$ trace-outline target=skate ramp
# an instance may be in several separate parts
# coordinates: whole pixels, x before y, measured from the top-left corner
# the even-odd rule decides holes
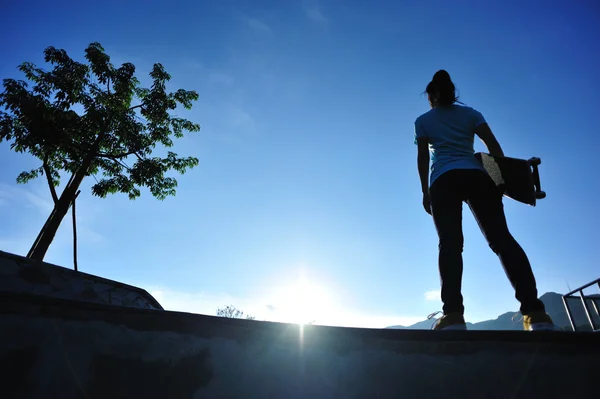
[[[0,296],[0,361],[2,368],[1,398],[378,398],[526,398],[543,397],[574,398],[597,392],[596,369],[600,360],[600,334],[567,332],[541,333],[510,331],[455,331],[445,332],[305,326],[215,317],[159,310],[122,307],[26,294],[5,293]]]
[[[0,251],[0,292],[24,293],[83,301],[130,307],[135,307],[153,309],[162,309],[161,305],[146,291],[140,288],[118,282],[93,275],[73,270],[9,253]]]

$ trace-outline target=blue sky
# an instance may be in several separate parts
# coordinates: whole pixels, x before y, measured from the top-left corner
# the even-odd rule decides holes
[[[91,180],[85,181],[77,204],[80,270],[147,288],[168,308],[213,315],[217,307],[232,304],[263,320],[315,321],[319,324],[378,327],[415,322],[441,308],[437,267],[437,237],[430,217],[422,209],[413,133],[413,120],[429,108],[422,91],[437,69],[447,69],[459,88],[462,101],[483,113],[509,157],[542,157],[542,185],[549,195],[534,208],[505,199],[509,228],[530,257],[541,292],[563,292],[599,277],[597,233],[599,189],[593,150],[599,145],[597,120],[600,60],[596,53],[600,29],[600,14],[594,2],[526,2],[435,1],[424,2],[366,1],[280,1],[60,2],[6,2],[0,20],[0,76],[18,77],[17,64],[26,61],[42,64],[42,50],[49,45],[65,49],[79,60],[89,42],[100,41],[115,64],[134,62],[143,84],[154,61],[162,63],[173,77],[171,88],[195,89],[201,96],[191,112],[177,112],[201,124],[202,130],[176,143],[175,152],[198,157],[201,165],[179,178],[178,195],[159,202],[146,192],[134,202],[119,194],[101,200],[90,195]],[[12,153],[6,143],[0,145],[0,249],[25,255],[50,211],[51,199],[43,179],[24,186],[14,183],[19,172],[39,165],[31,156]],[[463,283],[467,320],[476,322],[519,307],[497,257],[491,252],[465,206],[465,269]],[[71,222],[66,218],[45,260],[72,268]]]

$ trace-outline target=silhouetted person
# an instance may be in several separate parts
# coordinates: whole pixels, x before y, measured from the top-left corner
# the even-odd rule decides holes
[[[424,210],[432,215],[439,238],[439,270],[441,282],[441,297],[443,304],[443,316],[433,325],[435,330],[453,329],[466,330],[461,289],[463,266],[462,202],[467,203],[490,247],[498,256],[519,302],[525,330],[553,330],[553,322],[547,314],[543,303],[539,300],[534,276],[528,259],[524,251],[510,233],[505,218],[501,192],[474,155],[474,135],[479,136],[492,156],[504,156],[501,147],[481,113],[472,108],[458,104],[455,87],[447,71],[439,69],[425,89],[432,109],[415,120],[415,143],[418,147],[418,168],[421,181]],[[432,161],[430,183],[429,178],[430,152]]]

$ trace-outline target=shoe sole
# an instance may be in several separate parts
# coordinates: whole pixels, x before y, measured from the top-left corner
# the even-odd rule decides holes
[[[528,331],[554,331],[556,327],[552,324],[548,323],[537,323],[531,325]]]

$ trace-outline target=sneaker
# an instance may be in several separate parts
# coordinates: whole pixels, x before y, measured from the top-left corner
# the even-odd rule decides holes
[[[463,315],[460,313],[450,313],[443,316],[436,320],[432,326],[432,330],[466,330],[466,324]],[[431,319],[441,312],[438,311],[431,314],[426,318]]]
[[[546,312],[542,311],[535,311],[523,316],[523,324],[524,330],[529,331],[551,331],[555,330],[554,324],[550,316]]]

